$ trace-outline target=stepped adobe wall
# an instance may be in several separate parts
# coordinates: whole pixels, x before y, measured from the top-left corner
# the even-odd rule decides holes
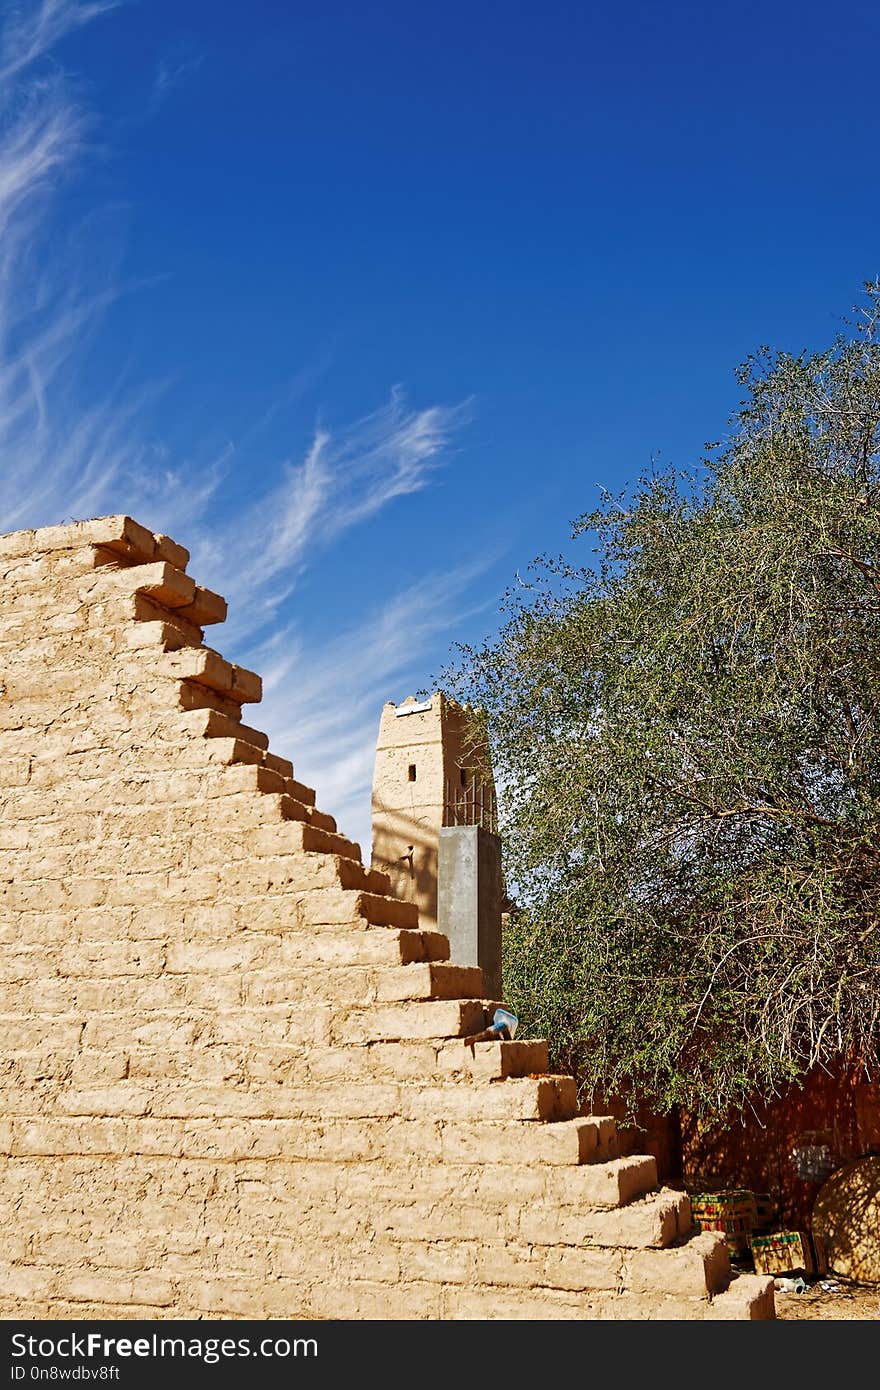
[[[759,1318],[773,1315],[772,1280],[732,1274],[721,1237],[693,1234],[686,1195],[658,1188],[653,1158],[616,1156],[613,1120],[578,1114],[574,1080],[548,1073],[546,1044],[536,1040],[467,1045],[497,1001],[485,1000],[480,970],[449,965],[446,937],[420,929],[416,907],[390,895],[388,877],[369,868],[262,733],[242,722],[242,705],[260,700],[260,680],[204,645],[204,628],[225,618],[226,603],[187,576],[187,551],[123,516],[0,537],[0,1316],[7,1318]]]

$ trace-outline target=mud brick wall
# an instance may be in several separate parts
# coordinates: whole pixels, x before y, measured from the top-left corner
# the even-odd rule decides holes
[[[205,645],[203,629],[225,617],[224,599],[194,584],[184,548],[122,516],[0,539],[0,1317],[257,1317],[378,1318],[772,1317],[772,1282],[732,1278],[722,1241],[693,1234],[686,1196],[657,1188],[654,1159],[616,1156],[613,1120],[579,1114],[573,1079],[547,1074],[547,1046],[539,1041],[465,1044],[498,1002],[484,999],[480,970],[449,965],[446,937],[419,928],[417,908],[390,895],[387,877],[370,869],[263,734],[242,722],[242,705],[260,700],[260,680]]]

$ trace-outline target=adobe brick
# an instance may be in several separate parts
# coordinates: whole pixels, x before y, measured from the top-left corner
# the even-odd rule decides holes
[[[392,1040],[408,1040],[465,1036],[483,1026],[484,1010],[480,1000],[454,1000],[422,1003],[377,1006],[370,1009],[352,1009],[334,1015],[331,1037],[334,1042],[348,1041],[352,1043]]]
[[[665,1191],[635,1200],[621,1209],[592,1211],[551,1204],[533,1204],[519,1214],[518,1228],[521,1239],[530,1244],[587,1246],[620,1248],[654,1246],[662,1248],[671,1244],[690,1229],[689,1206],[685,1193]]]
[[[443,1044],[438,1052],[438,1069],[454,1073],[462,1072],[485,1080],[501,1079],[526,1075],[532,1072],[541,1073],[549,1070],[548,1049],[545,1041],[515,1041],[483,1042],[472,1044],[456,1041]]]
[[[200,586],[196,586],[193,601],[182,610],[188,620],[195,625],[200,628],[224,622],[227,616],[227,604],[225,598],[218,594]]]
[[[545,1253],[542,1264],[542,1277],[535,1282],[547,1283],[552,1287],[575,1290],[618,1290],[622,1287],[625,1268],[623,1252],[619,1250],[573,1247],[549,1248]]]
[[[481,1086],[454,1086],[414,1088],[402,1097],[405,1113],[451,1120],[471,1119],[480,1123],[509,1120],[534,1121],[559,1121],[571,1119],[577,1112],[576,1085],[572,1077],[518,1078]]]
[[[0,537],[0,556],[7,559],[22,556],[44,556],[47,552],[80,549],[93,546],[106,548],[127,559],[152,559],[157,547],[153,534],[127,516],[115,515],[86,522],[79,522],[64,526],[45,527],[38,530],[23,530]]]
[[[377,982],[377,998],[384,1003],[405,1000],[455,999],[481,998],[484,993],[483,973],[479,967],[470,967],[431,962],[402,966],[398,968],[380,971]]]
[[[544,1172],[544,1192],[546,1197],[573,1204],[578,1202],[598,1208],[623,1206],[657,1186],[657,1174],[656,1159],[652,1156],[632,1156],[575,1167],[547,1167]]]
[[[447,1163],[523,1163],[575,1165],[589,1163],[595,1152],[596,1135],[594,1126],[581,1119],[569,1119],[564,1121],[536,1125],[498,1122],[488,1122],[478,1127],[453,1123],[443,1125],[443,1156]]]
[[[434,1282],[385,1284],[361,1280],[351,1280],[345,1283],[326,1278],[309,1289],[309,1317],[338,1320],[364,1319],[369,1320],[386,1320],[392,1303],[398,1320],[440,1319],[445,1316],[442,1285]]]
[[[677,1248],[660,1251],[646,1249],[631,1252],[626,1261],[625,1284],[635,1292],[649,1292],[660,1288],[671,1294],[700,1295],[720,1293],[729,1284],[731,1269],[726,1237],[720,1232],[704,1232],[692,1237],[688,1243]]]
[[[557,1291],[529,1288],[495,1288],[490,1286],[467,1288],[450,1286],[442,1292],[442,1318],[459,1320],[551,1321],[603,1316],[596,1310],[599,1305],[585,1303],[582,1297]]]
[[[729,1287],[711,1298],[704,1314],[705,1320],[773,1320],[775,1316],[774,1282],[772,1277],[739,1273],[733,1277]]]
[[[185,570],[189,562],[190,552],[167,535],[156,533],[154,537],[157,558],[166,562],[181,570]]]
[[[223,737],[234,738],[256,746],[262,750],[267,750],[269,742],[268,736],[258,730],[242,724],[240,720],[213,709],[197,709],[180,713],[177,718],[180,729],[187,732],[192,736],[206,738]]]

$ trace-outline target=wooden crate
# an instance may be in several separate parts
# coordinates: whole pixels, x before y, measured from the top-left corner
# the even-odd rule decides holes
[[[753,1236],[750,1243],[756,1272],[763,1274],[782,1274],[797,1270],[814,1273],[815,1266],[809,1237],[806,1232],[786,1231],[759,1236]]]
[[[693,1219],[699,1231],[718,1230],[725,1234],[730,1253],[736,1255],[749,1254],[750,1238],[756,1222],[757,1209],[755,1193],[745,1189],[729,1189],[724,1191],[691,1193],[690,1198]]]

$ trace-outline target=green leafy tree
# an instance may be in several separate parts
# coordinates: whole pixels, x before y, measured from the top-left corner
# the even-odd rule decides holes
[[[725,444],[714,445],[698,474],[657,472],[574,523],[573,538],[594,537],[596,560],[583,566],[543,558],[505,599],[502,626],[482,647],[463,647],[444,680],[454,695],[486,709],[499,787],[506,872],[517,905],[504,940],[505,994],[519,1008],[525,1031],[550,1038],[556,1064],[575,1072],[587,1088],[631,1094],[661,1108],[724,1109],[798,1078],[816,1063],[878,1065],[880,997],[880,287],[866,284],[865,301],[827,350],[795,356],[762,348],[737,373],[746,395]]]

